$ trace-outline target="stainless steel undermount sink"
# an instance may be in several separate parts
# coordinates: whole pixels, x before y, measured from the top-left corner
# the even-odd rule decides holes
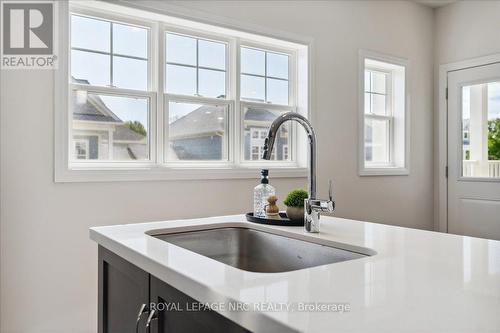
[[[234,267],[251,272],[271,273],[291,271],[366,257],[368,255],[359,253],[274,234],[258,230],[241,227],[226,227],[222,228],[155,235],[152,236],[167,242]]]

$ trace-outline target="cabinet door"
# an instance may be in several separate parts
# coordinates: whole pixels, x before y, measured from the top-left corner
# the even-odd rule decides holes
[[[150,298],[151,304],[157,304],[162,303],[171,305],[175,304],[176,307],[184,311],[178,311],[171,306],[167,309],[157,312],[157,316],[151,325],[151,333],[191,333],[195,332],[199,333],[210,332],[218,333],[223,332],[233,333],[250,332],[214,311],[208,310],[192,311],[188,311],[188,307],[193,310],[193,304],[199,303],[185,294],[151,275],[150,280]]]
[[[143,304],[148,304],[149,298],[149,274],[99,245],[98,254],[99,259],[98,298],[98,333],[136,333],[136,321],[139,310]],[[141,322],[145,322],[145,317]]]

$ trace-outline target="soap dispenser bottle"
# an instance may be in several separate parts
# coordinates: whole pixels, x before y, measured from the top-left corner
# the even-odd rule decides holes
[[[272,195],[275,195],[275,188],[269,184],[268,173],[269,175],[269,169],[261,169],[261,183],[254,188],[254,217],[266,217],[265,207],[267,204],[267,198]]]

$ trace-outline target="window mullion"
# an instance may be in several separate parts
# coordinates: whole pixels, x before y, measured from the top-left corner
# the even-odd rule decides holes
[[[228,105],[232,103],[233,101],[225,99],[220,99],[201,96],[182,95],[165,93],[164,94],[168,99],[173,101],[180,102],[199,104],[222,105]]]
[[[373,109],[372,96],[371,92],[367,93],[369,94],[369,112],[371,113]],[[371,71],[370,74],[370,79],[369,77],[370,83],[370,91],[371,89]]]
[[[164,80],[164,46],[162,40],[162,35],[160,32],[160,25],[157,21],[150,30],[149,41],[149,46],[148,50],[149,54],[149,81],[150,89],[156,92],[154,115],[156,133],[156,137],[151,139],[156,143],[154,151],[155,165],[161,165],[164,161],[164,144],[163,140],[164,136],[164,104],[163,100]]]
[[[268,103],[267,102],[267,52],[264,52],[264,102]]]
[[[76,90],[87,91],[91,93],[110,95],[129,97],[144,97],[150,98],[155,95],[155,92],[149,91],[132,90],[128,89],[119,88],[111,87],[97,86],[81,84],[70,83],[70,90]]]
[[[96,50],[89,49],[85,48],[77,47],[71,47],[71,50],[79,51],[84,52],[99,54],[104,55],[110,55],[110,53],[108,52]],[[146,59],[141,59],[144,60]]]
[[[110,86],[113,87],[114,87],[113,66],[113,24],[115,23],[111,22],[110,23]]]
[[[380,93],[372,91],[365,91],[365,93],[368,93],[372,95],[384,96],[388,96],[388,94],[386,93]]]
[[[388,136],[389,140],[388,144],[389,144],[388,150],[389,156],[388,161],[389,159],[389,163],[393,164],[394,162],[394,124],[393,117],[391,117],[388,122],[389,122],[388,127]]]
[[[380,115],[371,113],[367,114],[365,112],[365,118],[368,118],[376,120],[384,120],[389,121],[393,119],[393,116],[391,115]]]
[[[395,156],[395,144],[394,121],[394,112],[393,107],[394,109],[393,96],[393,82],[391,73],[386,73],[386,79],[385,83],[386,87],[386,111],[390,116],[388,128],[389,147],[388,148],[389,158],[388,158],[390,165],[394,164]]]
[[[294,106],[287,105],[271,104],[267,103],[250,101],[246,100],[241,100],[240,103],[243,107],[249,106],[247,107],[263,108],[271,110],[284,111],[296,111],[296,107]]]
[[[183,96],[164,94],[166,102],[171,102],[181,103],[194,104],[209,105],[216,106],[222,106],[227,108],[231,105],[232,101],[224,100],[206,100],[206,99],[202,97],[190,96]]]
[[[196,39],[196,93],[199,97],[200,94],[199,93],[199,39]]]
[[[240,57],[241,59],[240,45],[240,41],[237,37],[229,45],[230,64],[229,71],[229,76],[232,82],[232,88],[233,95],[231,96],[234,100],[233,120],[233,134],[232,132],[233,140],[232,150],[233,156],[233,162],[235,165],[239,166],[244,158],[242,158],[242,153],[244,150],[242,136],[243,124],[243,120],[241,104],[241,93],[240,88],[241,78]]]
[[[393,79],[391,74],[387,74],[386,77],[386,104],[388,100],[388,103],[389,113],[392,117],[394,114],[394,106]]]
[[[368,92],[371,93],[372,89],[372,71],[368,71],[369,75],[368,79],[369,85]],[[371,102],[371,95],[370,97],[370,104]],[[371,103],[370,105],[370,111],[371,109]]]

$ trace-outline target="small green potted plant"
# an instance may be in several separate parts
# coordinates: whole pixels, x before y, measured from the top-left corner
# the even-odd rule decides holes
[[[304,216],[304,200],[308,198],[308,192],[302,189],[295,189],[288,193],[287,197],[284,201],[284,203],[287,207],[286,212],[289,219],[294,220],[303,220]]]

